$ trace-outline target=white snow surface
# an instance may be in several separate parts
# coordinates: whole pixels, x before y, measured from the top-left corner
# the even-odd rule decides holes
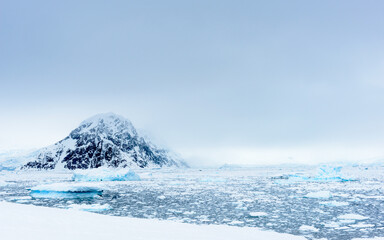
[[[71,178],[75,181],[138,181],[141,179],[140,178],[135,172],[130,169],[126,168],[121,169],[101,168],[96,168],[98,169],[82,170],[76,170]]]
[[[222,225],[196,225],[150,219],[139,219],[124,217],[117,217],[79,211],[42,207],[4,202],[0,202],[0,231],[2,239],[23,240],[27,239],[30,240],[94,240],[117,239],[154,240],[222,240],[242,240],[257,239],[280,240],[305,240],[304,237],[265,231],[255,228],[226,226]]]

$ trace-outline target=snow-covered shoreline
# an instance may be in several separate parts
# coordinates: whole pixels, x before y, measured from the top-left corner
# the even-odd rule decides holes
[[[197,225],[150,219],[139,219],[124,217],[117,217],[72,210],[61,209],[42,207],[4,202],[0,202],[0,230],[2,239],[11,240],[65,240],[69,239],[74,240],[83,240],[90,239],[94,240],[103,239],[159,240],[193,240],[197,239],[202,240],[226,240],[241,239],[248,240],[252,239],[285,240],[293,240],[306,239],[303,237],[261,230],[257,228],[225,226],[221,225]]]

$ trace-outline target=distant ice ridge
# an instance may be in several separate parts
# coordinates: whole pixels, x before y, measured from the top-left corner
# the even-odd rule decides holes
[[[99,196],[102,194],[103,190],[101,187],[94,184],[89,183],[69,182],[63,182],[59,183],[56,183],[40,185],[36,186],[32,188],[30,193],[31,197],[36,198],[94,198]]]
[[[101,168],[97,168],[99,169],[83,170],[76,170],[71,178],[75,181],[83,181],[81,182],[88,181],[140,181],[140,178],[135,172],[130,169],[121,169]]]

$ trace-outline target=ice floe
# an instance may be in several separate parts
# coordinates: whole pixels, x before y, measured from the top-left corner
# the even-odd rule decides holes
[[[261,217],[269,215],[268,214],[264,212],[250,212],[249,215],[251,217]]]
[[[111,206],[108,204],[72,204],[67,207],[70,209],[84,211],[94,212],[98,212],[107,210],[111,209]]]
[[[375,226],[376,225],[370,224],[359,223],[357,224],[349,225],[350,227],[357,228],[371,228]]]
[[[303,226],[300,226],[299,230],[302,231],[306,231],[317,232],[320,230],[316,228],[315,227],[306,225],[301,225]]]
[[[327,191],[319,191],[317,192],[311,192],[305,195],[304,197],[306,198],[310,198],[327,199],[332,198],[332,196],[331,192]]]
[[[345,214],[343,215],[338,216],[339,219],[354,220],[364,220],[369,218],[361,215],[355,214]]]
[[[93,184],[70,182],[63,182],[59,183],[56,183],[40,185],[34,187],[29,190],[31,190],[30,195],[34,198],[93,198],[98,196],[102,194],[103,190],[100,186],[97,186]]]
[[[347,206],[350,204],[348,202],[344,202],[332,201],[323,201],[325,202],[320,202],[319,204],[332,207],[336,207]]]

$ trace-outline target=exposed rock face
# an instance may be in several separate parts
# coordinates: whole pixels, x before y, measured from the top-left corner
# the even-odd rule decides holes
[[[102,166],[113,167],[160,167],[167,166],[186,167],[187,165],[177,157],[165,149],[161,149],[152,144],[139,135],[130,121],[113,113],[97,115],[81,123],[79,127],[73,130],[66,138],[51,146],[40,150],[36,160],[27,163],[23,168],[50,169],[62,168],[71,169],[82,169],[97,168]]]

